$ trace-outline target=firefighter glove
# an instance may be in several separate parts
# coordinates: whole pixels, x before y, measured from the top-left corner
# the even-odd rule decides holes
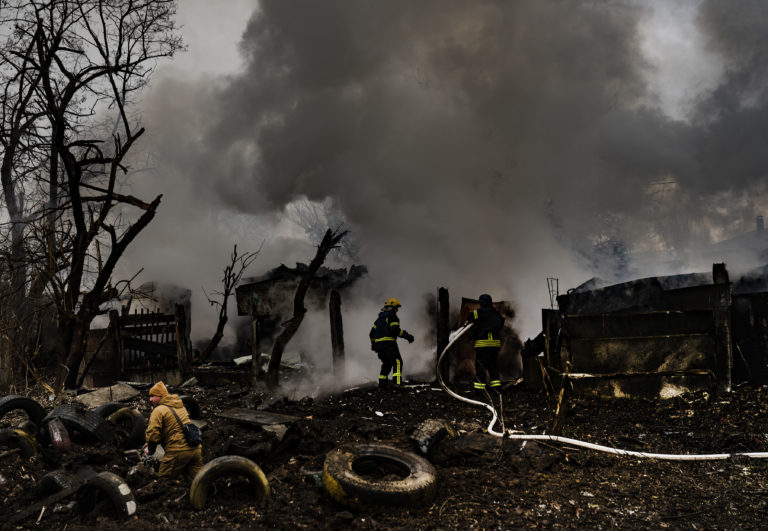
[[[413,343],[414,339],[415,339],[414,336],[408,333],[404,333],[403,337],[410,343]]]

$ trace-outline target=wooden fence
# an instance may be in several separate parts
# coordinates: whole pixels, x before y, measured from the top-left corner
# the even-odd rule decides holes
[[[179,369],[185,376],[190,373],[192,360],[191,356],[192,352],[187,333],[186,314],[182,305],[176,305],[175,314],[167,314],[144,312],[117,317],[121,351],[124,371],[159,370]]]

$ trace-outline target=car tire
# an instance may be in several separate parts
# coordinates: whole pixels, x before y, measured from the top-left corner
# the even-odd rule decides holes
[[[209,488],[213,481],[223,476],[242,476],[247,478],[252,485],[255,498],[260,502],[270,498],[270,485],[265,475],[258,465],[249,459],[239,456],[223,456],[214,459],[205,464],[196,475],[191,484],[189,498],[193,507],[199,510],[205,506]]]
[[[202,419],[202,415],[200,406],[196,399],[191,396],[187,395],[182,395],[178,397],[182,402],[188,414],[190,419],[198,420]]]
[[[425,459],[415,454],[392,447],[378,444],[342,445],[327,454],[324,464],[323,475],[323,483],[330,496],[344,505],[355,507],[378,506],[376,507],[404,507],[421,505],[432,501],[436,491],[436,472],[433,466]],[[365,477],[358,472],[361,466],[377,463],[401,470],[405,477],[397,480],[377,480]]]
[[[119,520],[128,518],[136,513],[136,500],[128,484],[119,476],[113,473],[104,471],[90,477],[84,485],[77,492],[78,511],[82,514],[86,514],[93,510],[100,497],[105,496],[109,499]]]
[[[32,422],[39,425],[42,420],[46,415],[45,409],[39,403],[32,399],[17,395],[9,395],[0,399],[0,419],[8,412],[20,409],[24,411]]]
[[[123,449],[130,449],[142,447],[146,439],[146,430],[147,424],[143,415],[136,409],[128,407],[124,407],[116,411],[109,416],[107,420],[114,424],[120,424],[128,427],[129,436],[123,441],[121,445]]]
[[[19,424],[17,428],[27,432],[27,433],[34,434],[38,433],[38,425],[30,420],[26,420]]]
[[[46,474],[41,479],[37,491],[37,497],[39,498],[46,497],[66,489],[72,488],[80,482],[73,477],[73,476],[63,469],[55,470]]]
[[[93,410],[93,412],[103,418],[107,418],[108,417],[115,412],[127,406],[125,403],[119,402],[109,402],[96,407]]]
[[[104,419],[93,411],[81,410],[71,405],[63,405],[53,409],[42,421],[40,431],[47,431],[47,424],[51,419],[59,417],[71,434],[72,431],[78,431],[99,442],[106,443],[114,441],[114,432],[110,424]]]
[[[0,429],[0,446],[3,446],[14,449],[19,449],[25,458],[30,458],[37,454],[38,448],[38,444],[35,436],[19,429]]]
[[[60,418],[55,417],[46,421],[47,432],[46,436],[42,436],[41,439],[44,443],[49,443],[59,453],[68,453],[72,447],[71,441],[68,430]]]

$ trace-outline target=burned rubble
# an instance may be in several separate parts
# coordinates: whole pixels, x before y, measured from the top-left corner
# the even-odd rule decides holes
[[[722,343],[724,335],[743,351],[755,329],[736,330],[744,313],[728,306],[728,322],[712,318],[731,299],[713,296],[746,293],[739,278],[732,284],[723,268],[716,266],[712,276],[648,279],[615,286],[576,290],[558,299],[559,310],[543,310],[543,335],[522,345],[515,337],[512,350],[523,350],[523,378],[508,372],[500,394],[489,393],[484,400],[499,414],[494,425],[488,407],[467,400],[471,387],[460,372],[467,347],[457,349],[446,373],[413,375],[403,388],[384,391],[365,385],[313,396],[272,388],[251,379],[253,364],[234,361],[191,370],[193,376],[168,388],[181,398],[194,424],[202,430],[205,473],[188,482],[158,478],[155,471],[160,453],[145,458],[140,450],[150,408],[146,393],[151,384],[127,381],[55,395],[39,385],[26,396],[10,395],[0,398],[0,526],[5,529],[45,526],[52,529],[129,528],[189,529],[255,527],[446,529],[532,527],[582,528],[586,527],[721,528],[753,525],[767,508],[762,498],[768,443],[765,420],[768,388],[758,377],[744,378],[738,364],[719,364],[718,356],[735,350]],[[702,323],[708,326],[677,343],[668,339],[673,325]],[[602,342],[627,350],[620,359],[590,356],[588,348]],[[284,359],[283,381],[311,376],[311,367]],[[649,365],[647,344],[667,344],[660,366]],[[670,350],[674,345],[702,352],[702,357],[686,358]],[[658,378],[673,378],[677,392],[664,395]],[[645,332],[632,335],[604,334],[621,326]],[[613,309],[599,314],[600,327],[589,328],[594,309]],[[579,343],[582,330],[593,330],[593,339]],[[672,366],[670,361],[695,360],[688,365]],[[471,299],[462,299],[462,309],[471,308]],[[726,379],[720,369],[733,370]]]
[[[3,456],[2,476],[3,528],[45,526],[49,528],[137,528],[296,527],[417,528],[464,529],[471,527],[676,527],[705,528],[749,525],[763,510],[765,460],[737,458],[689,463],[619,457],[563,445],[537,442],[521,443],[492,437],[486,432],[487,412],[449,397],[440,387],[428,382],[409,385],[405,391],[383,393],[371,388],[360,388],[324,397],[271,399],[269,408],[254,409],[269,399],[266,393],[234,396],[226,386],[171,389],[191,397],[199,404],[206,462],[225,456],[242,456],[258,464],[272,489],[269,499],[261,503],[253,493],[253,486],[242,477],[228,477],[212,483],[205,506],[197,510],[191,505],[188,483],[156,479],[150,466],[120,443],[130,436],[126,427],[111,423],[115,439],[101,441],[87,433],[73,432],[70,451],[58,451],[52,443],[41,443],[39,451],[31,456],[16,452]],[[726,394],[699,392],[665,400],[574,397],[570,400],[563,436],[646,452],[695,453],[767,451],[765,388],[743,385]],[[410,507],[349,506],[334,499],[322,483],[326,455],[344,444],[386,445],[427,459],[435,469],[435,490],[429,502]],[[137,505],[125,524],[110,501],[102,500],[88,511],[80,505],[76,492],[57,500],[46,493],[57,474],[65,473],[72,483],[105,471],[125,480]],[[499,404],[505,428],[514,432],[541,433],[551,428],[556,401],[544,391],[527,390],[519,385],[506,388]],[[369,481],[402,477],[400,469],[367,470]],[[12,429],[27,417],[22,411],[12,411],[0,418],[4,429]],[[119,404],[149,414],[143,392]],[[56,406],[42,393],[36,398],[47,413]]]

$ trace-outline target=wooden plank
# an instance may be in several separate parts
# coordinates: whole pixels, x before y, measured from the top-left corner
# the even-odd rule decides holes
[[[572,372],[601,373],[655,372],[669,370],[685,370],[698,369],[715,370],[716,351],[714,338],[707,335],[691,335],[630,338],[601,338],[572,340],[569,345]]]
[[[152,354],[155,354],[168,357],[176,358],[177,353],[176,344],[166,345],[132,337],[123,338],[124,346],[125,348],[137,350]]]
[[[14,524],[31,516],[40,512],[44,507],[48,507],[70,496],[78,491],[81,485],[78,481],[78,484],[58,492],[31,506],[9,517],[6,523]]]
[[[141,314],[134,314],[120,317],[120,322],[121,326],[130,326],[145,325],[155,323],[175,323],[175,316],[166,314]]]
[[[628,338],[648,336],[662,336],[704,334],[713,334],[715,330],[714,318],[711,310],[693,310],[689,311],[672,311],[658,312],[575,315],[567,315],[565,325],[570,340],[600,338]]]
[[[242,408],[232,408],[220,412],[216,416],[232,420],[258,426],[280,424],[286,424],[295,423],[303,418],[264,411],[253,410]]]
[[[143,326],[129,326],[121,325],[121,337],[151,336]],[[164,324],[155,326],[153,331],[154,335],[161,334],[175,334],[176,326],[175,322],[170,324]]]

